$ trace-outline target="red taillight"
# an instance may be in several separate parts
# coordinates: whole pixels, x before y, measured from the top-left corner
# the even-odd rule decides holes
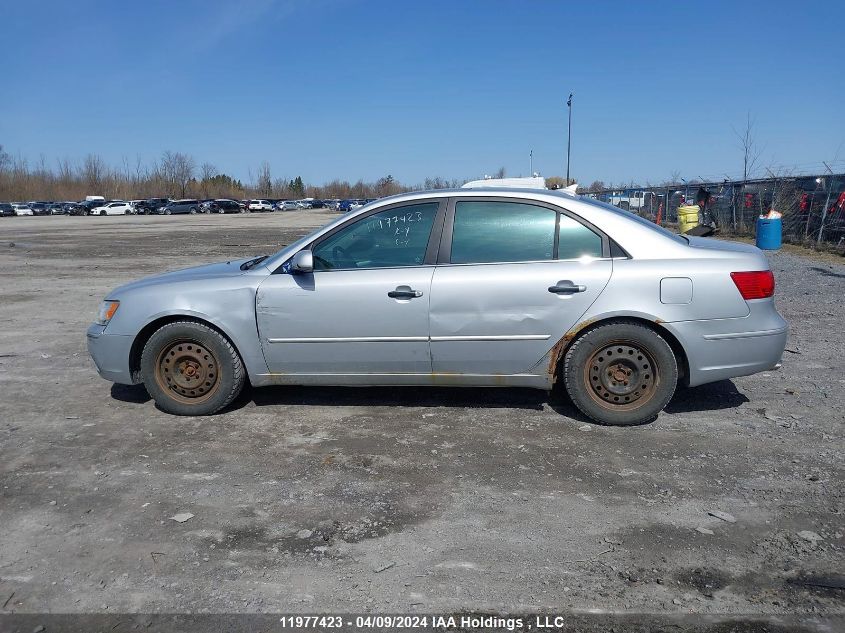
[[[773,296],[775,287],[775,282],[773,274],[770,270],[762,271],[731,272],[731,277],[743,298],[746,300],[767,298]]]

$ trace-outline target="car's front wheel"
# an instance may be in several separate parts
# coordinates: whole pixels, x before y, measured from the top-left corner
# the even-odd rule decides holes
[[[668,403],[675,391],[678,379],[677,362],[672,348],[659,333],[643,325],[631,322],[614,321],[599,326],[578,337],[566,352],[563,367],[563,376],[567,390],[573,402],[585,415],[602,424],[615,425],[636,425],[651,421]]]
[[[164,325],[151,335],[143,350],[141,360],[141,377],[147,390],[159,406],[167,412],[179,415],[209,415],[217,412],[232,402],[241,391],[245,382],[245,369],[238,353],[229,341],[222,334],[203,324],[190,321],[181,321]]]

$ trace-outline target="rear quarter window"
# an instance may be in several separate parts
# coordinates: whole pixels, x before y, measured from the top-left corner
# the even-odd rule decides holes
[[[558,259],[576,259],[586,256],[598,258],[602,257],[602,238],[590,229],[579,222],[565,215],[561,215],[558,233]]]

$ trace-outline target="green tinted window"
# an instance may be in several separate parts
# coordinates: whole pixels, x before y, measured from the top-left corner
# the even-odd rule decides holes
[[[451,263],[511,262],[549,260],[554,259],[554,247],[556,212],[547,208],[522,203],[471,201],[461,201],[456,204],[451,251]]]
[[[579,222],[561,213],[559,229],[558,259],[576,259],[583,256],[602,257],[602,242],[601,237]]]
[[[418,266],[424,263],[426,248],[439,204],[433,202],[400,207],[372,214],[342,229],[316,245],[313,250],[315,270],[409,266]]]

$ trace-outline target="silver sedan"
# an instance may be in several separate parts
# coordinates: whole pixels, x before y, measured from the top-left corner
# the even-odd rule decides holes
[[[273,255],[203,266],[142,279],[110,292],[87,336],[89,350],[101,376],[116,383],[143,384],[161,408],[178,415],[210,415],[229,405],[245,385],[311,385],[517,386],[549,390],[560,381],[583,414],[601,423],[627,425],[650,421],[664,408],[679,385],[693,386],[779,367],[788,327],[774,306],[774,280],[765,255],[753,246],[704,238],[678,236],[620,209],[567,193],[542,190],[479,188],[410,193],[379,200],[340,218]]]

